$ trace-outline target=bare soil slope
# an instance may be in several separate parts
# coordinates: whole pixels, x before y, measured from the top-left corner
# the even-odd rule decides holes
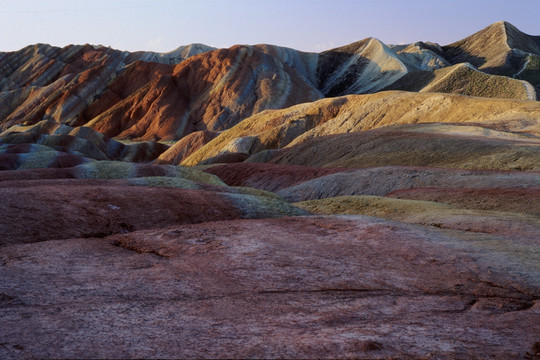
[[[238,151],[253,154],[268,149],[278,149],[300,143],[309,139],[321,136],[369,130],[391,125],[396,125],[438,122],[460,124],[473,124],[497,130],[503,130],[540,135],[540,102],[497,99],[478,98],[448,94],[417,93],[390,91],[367,95],[351,95],[343,97],[324,99],[311,103],[298,105],[287,109],[262,112],[244,120],[232,128],[223,132],[216,138],[192,154],[183,161],[183,165],[195,165],[205,160],[220,154]]]

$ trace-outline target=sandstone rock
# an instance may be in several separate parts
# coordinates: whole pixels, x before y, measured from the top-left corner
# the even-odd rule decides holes
[[[302,142],[300,138],[284,149],[269,160],[274,163],[327,167],[363,167],[397,165],[424,166],[454,168],[509,170],[540,170],[540,138],[486,129],[482,127],[439,124],[416,124],[407,126],[396,126],[387,128],[351,133],[316,137]]]
[[[166,150],[169,146],[155,142],[142,142],[130,144],[123,144],[107,137],[87,127],[72,127],[50,120],[43,120],[33,125],[25,126],[15,125],[0,134],[0,144],[40,144],[31,148],[32,152],[56,150],[65,153],[96,160],[120,160],[136,162],[144,162],[151,161]]]
[[[536,100],[537,97],[535,89],[527,82],[504,76],[491,75],[478,70],[469,63],[461,63],[456,65],[450,66],[433,71],[415,72],[409,73],[390,85],[384,90],[400,90],[422,92],[429,92],[452,93],[472,96],[494,98],[503,98],[527,100]]]
[[[522,358],[535,347],[540,329],[537,319],[539,314],[540,278],[538,271],[538,247],[519,243],[520,239],[429,228],[358,216],[343,217],[308,217],[267,220],[239,220],[180,226],[115,235],[101,239],[71,239],[3,247],[0,256],[1,296],[0,316],[3,332],[0,353],[2,357],[180,358],[193,357],[264,358],[425,358]]]
[[[84,175],[92,180],[52,180],[0,181],[0,231],[3,235],[0,241],[0,247],[8,245],[71,238],[103,237],[112,234],[152,228],[163,228],[171,225],[230,219],[276,217],[288,215],[301,215],[305,212],[290,205],[277,196],[258,191],[247,191],[243,189],[231,189],[225,186],[218,186],[219,180],[203,182],[205,178],[216,178],[210,174],[191,172],[185,176],[169,177],[150,176],[133,178],[125,180],[96,180],[101,179],[119,178],[101,169],[98,176],[87,171]]]
[[[533,241],[540,237],[540,218],[535,216],[496,211],[477,210],[465,209],[459,207],[427,201],[395,199],[375,196],[357,195],[353,196],[342,196],[301,202],[294,204],[314,214],[324,215],[347,214],[358,214],[378,217],[403,222],[456,230],[480,233],[496,234],[519,237],[524,241]]]
[[[443,51],[440,45],[433,43],[420,41],[412,44],[404,45],[390,45],[390,48],[404,60],[402,60],[411,70],[431,71],[448,66],[449,62],[442,55]]]
[[[423,84],[420,90],[462,93],[468,95],[535,99],[535,89],[539,86],[540,46],[537,37],[524,34],[510,24],[501,21],[463,40],[447,46],[420,42],[406,46],[388,46],[376,39],[370,38],[318,54],[270,45],[234,46],[229,49],[215,49],[196,43],[165,54],[144,52],[130,53],[92,45],[75,45],[59,48],[44,44],[29,46],[16,52],[0,53],[0,125],[2,129],[19,124],[32,124],[47,119],[75,126],[87,125],[110,137],[176,140],[195,131],[220,131],[230,128],[243,119],[267,109],[278,109],[331,96],[376,92],[387,87],[410,90]],[[481,71],[509,76],[520,80],[489,76],[461,65],[446,70],[438,68],[469,62]]]
[[[520,31],[513,25],[505,21],[501,21],[491,25],[480,31],[466,38],[443,47],[445,57],[454,63],[461,62],[468,62],[481,69],[485,69],[486,72],[512,76],[519,70],[519,66],[522,59],[526,53],[530,53],[540,55],[540,42],[537,37],[528,35]]]
[[[187,50],[192,56],[176,64],[179,58],[140,53],[131,54],[103,48],[83,47],[59,49],[45,46],[24,49],[19,53],[13,53],[0,57],[0,67],[4,93],[0,97],[2,108],[0,123],[5,127],[20,124],[32,124],[46,118],[74,126],[87,125],[110,137],[139,138],[144,140],[161,139],[177,139],[197,130],[219,131],[232,126],[241,119],[266,109],[287,107],[302,102],[317,100],[323,96],[312,83],[311,70],[313,61],[300,54],[294,55],[295,51],[261,46],[241,46],[210,51]],[[36,79],[32,72],[48,74],[45,78]],[[298,72],[292,67],[298,65]],[[31,71],[14,70],[18,68]]]
[[[339,96],[350,94],[372,93],[378,91],[396,81],[408,72],[407,67],[395,53],[378,39],[370,38],[339,48],[326,51],[322,53],[318,65],[319,85],[323,93],[327,96]]]

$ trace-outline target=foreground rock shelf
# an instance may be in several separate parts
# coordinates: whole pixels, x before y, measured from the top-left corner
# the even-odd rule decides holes
[[[234,220],[139,231],[100,238],[57,240],[3,247],[0,256],[0,277],[11,281],[2,283],[0,290],[0,316],[3,320],[0,357],[121,358],[222,357],[229,358],[264,357],[337,357],[385,358],[396,357],[479,358],[517,358],[531,354],[538,345],[540,329],[540,254],[538,244],[496,235],[477,234],[410,225],[363,216],[309,216],[256,220]]]

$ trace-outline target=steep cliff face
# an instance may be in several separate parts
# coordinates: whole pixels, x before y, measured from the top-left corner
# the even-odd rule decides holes
[[[348,94],[358,94],[378,91],[394,82],[407,73],[407,68],[399,56],[379,40],[373,38],[369,38],[353,44],[322,53],[318,66],[319,85],[326,96],[336,96]]]

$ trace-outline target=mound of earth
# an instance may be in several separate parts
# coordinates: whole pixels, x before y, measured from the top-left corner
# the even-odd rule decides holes
[[[150,228],[160,228],[178,224],[203,222],[213,220],[228,220],[242,218],[260,218],[304,214],[304,212],[290,205],[274,194],[254,189],[228,187],[215,176],[198,170],[173,166],[139,165],[123,162],[102,162],[89,163],[66,169],[54,169],[7,171],[0,172],[0,231],[4,234],[0,242],[0,246],[16,243],[23,243],[72,238],[102,237],[112,234]]]
[[[385,196],[400,199],[406,199],[431,201],[448,204],[468,209],[489,210],[513,212],[540,216],[540,188],[508,188],[476,189],[466,188],[458,189],[454,188],[450,191],[443,188],[415,188],[411,189],[404,189],[389,193]]]
[[[204,131],[195,131],[178,141],[168,149],[161,154],[154,162],[157,164],[166,164],[179,165],[184,159],[213,139],[218,136],[218,132]]]
[[[153,177],[121,182],[115,181],[50,180],[46,181],[35,180],[14,184],[7,182],[0,183],[0,195],[2,199],[0,206],[0,231],[4,234],[0,242],[0,246],[60,239],[102,237],[114,234],[152,228],[162,228],[174,225],[244,218],[261,218],[303,214],[302,211],[275,197],[226,189],[200,190],[197,185],[190,182],[168,181]]]
[[[262,112],[246,119],[230,129],[225,131],[185,159],[181,164],[191,166],[218,155],[230,152],[237,152],[238,145],[242,144],[243,153],[252,154],[269,149],[278,149],[300,143],[315,137],[364,131],[394,125],[440,122],[458,124],[472,124],[497,130],[519,132],[540,135],[540,102],[503,99],[489,99],[447,94],[399,92],[390,91],[367,95],[352,95],[336,98],[323,99],[312,103],[302,104],[286,109]]]
[[[367,167],[397,165],[482,169],[515,170],[540,170],[540,138],[486,129],[481,127],[438,124],[416,125],[402,126],[344,134],[316,137],[293,146],[288,146],[274,156],[269,161],[274,163],[326,167]]]
[[[466,358],[522,358],[535,353],[540,329],[537,319],[540,313],[540,282],[538,245],[523,243],[519,237],[508,238],[423,227],[359,216],[342,217],[307,217],[264,220],[234,220],[139,231],[102,238],[59,240],[3,247],[0,253],[0,274],[7,281],[2,283],[0,315],[4,328],[0,350],[1,357],[179,358],[196,357],[256,358],[325,358],[348,357],[372,359],[441,357]]]
[[[353,94],[369,93],[378,91],[399,79],[407,73],[407,67],[393,51],[380,41],[374,38],[369,38],[343,47],[330,50],[321,53],[317,70],[319,87],[324,94],[329,97]]]
[[[54,149],[47,146],[34,144],[22,143],[24,144],[11,144],[13,145],[0,144],[0,170],[34,169],[39,168],[67,168],[72,167],[92,161],[82,156],[54,150]]]
[[[466,38],[443,47],[444,56],[453,63],[457,63],[466,62],[470,63],[479,69],[488,73],[512,76],[520,75],[520,71],[528,66],[532,58],[538,59],[540,56],[540,37],[527,35],[508,22],[500,21]],[[533,85],[538,85],[535,81]]]
[[[424,188],[428,187],[445,188],[448,192],[455,188],[540,188],[540,176],[538,171],[493,171],[449,169],[396,166],[357,169],[323,176],[294,185],[276,192],[287,200],[293,202],[312,200],[348,195],[369,195],[384,196],[392,192],[403,189]]]
[[[462,63],[456,65],[447,67],[433,71],[413,72],[407,74],[386,88],[384,90],[400,90],[420,92],[428,92],[451,93],[479,97],[519,99],[526,100],[536,100],[537,96],[535,89],[530,83],[505,76],[491,75],[478,70],[468,63]]]
[[[357,195],[353,196],[342,196],[301,202],[294,204],[314,214],[326,215],[345,214],[358,214],[378,217],[402,222],[470,232],[504,235],[509,237],[514,236],[520,237],[522,241],[528,240],[533,242],[540,237],[540,218],[535,216],[496,211],[477,210],[465,209],[445,204],[428,201],[396,199],[374,196]]]
[[[207,168],[204,171],[218,176],[223,182],[230,186],[242,186],[255,188],[273,192],[293,185],[325,175],[348,170],[344,168],[320,168],[304,166],[282,165],[259,163],[238,163],[234,164],[217,165]]]
[[[4,158],[8,154],[19,154],[13,159],[14,164],[20,164],[12,169],[38,168],[55,167],[59,161],[55,159],[66,158],[67,154],[74,158],[81,158],[80,163],[90,159],[97,160],[116,160],[136,162],[147,162],[155,159],[169,147],[166,145],[151,141],[126,144],[113,140],[87,127],[72,127],[50,120],[44,120],[34,125],[25,126],[15,125],[0,134],[0,154],[4,154]]]

